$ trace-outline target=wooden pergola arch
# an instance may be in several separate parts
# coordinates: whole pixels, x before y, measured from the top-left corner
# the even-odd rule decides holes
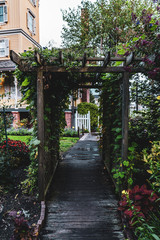
[[[37,72],[37,111],[38,133],[38,138],[41,142],[38,149],[39,177],[38,176],[39,182],[39,196],[40,200],[45,200],[45,196],[49,186],[49,182],[46,187],[45,181],[44,158],[45,151],[44,153],[44,120],[42,116],[44,115],[44,98],[43,93],[44,87],[43,78],[43,74],[48,72],[53,73],[81,73],[84,77],[85,73],[94,73],[96,74],[95,78],[97,81],[101,73],[122,73],[123,75],[122,110],[122,160],[126,160],[128,153],[128,132],[129,110],[129,72],[127,71],[127,67],[134,62],[140,62],[143,60],[140,58],[136,58],[132,52],[128,57],[111,57],[109,52],[105,57],[87,57],[85,52],[82,58],[78,58],[75,60],[82,63],[80,67],[73,67],[68,69],[67,67],[63,66],[63,58],[61,50],[59,53],[59,58],[52,57],[52,61],[58,61],[62,66],[57,66],[53,65],[53,66],[45,64],[42,60],[42,58],[39,53],[35,51],[35,59],[38,64],[38,67],[30,67],[25,63],[25,59],[22,58],[12,50],[10,52],[11,60],[18,65],[19,69],[24,72],[29,72],[33,71]],[[143,68],[136,67],[132,67],[129,71],[132,73],[144,72]],[[118,66],[116,67],[108,65],[112,62],[117,62],[115,61],[120,61],[124,63],[123,66]],[[99,66],[88,66],[87,63],[89,62],[100,62],[103,64]],[[85,87],[92,88],[92,85],[84,86],[81,85],[80,88]],[[87,78],[86,83],[90,82]]]

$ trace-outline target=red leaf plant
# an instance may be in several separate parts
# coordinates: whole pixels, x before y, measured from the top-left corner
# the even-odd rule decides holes
[[[0,153],[4,155],[6,155],[7,152],[9,154],[11,158],[17,158],[21,159],[21,162],[24,162],[29,160],[29,149],[28,147],[24,142],[20,141],[12,140],[8,139],[7,144],[6,141],[1,142],[0,145]]]
[[[129,221],[131,227],[138,217],[147,218],[147,214],[148,212],[153,210],[154,208],[154,204],[158,197],[153,191],[154,190],[148,190],[146,185],[142,185],[140,188],[137,184],[133,189],[130,189],[123,194],[122,195],[122,199],[119,203],[119,207],[118,209],[123,212],[125,218]]]

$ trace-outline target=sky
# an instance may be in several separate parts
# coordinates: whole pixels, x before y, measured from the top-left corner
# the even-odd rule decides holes
[[[61,9],[65,10],[69,8],[69,7],[72,8],[76,7],[81,4],[81,0],[40,0],[40,10],[39,8],[40,14],[40,43],[42,47],[48,46],[47,45],[49,41],[52,41],[53,42],[55,47],[60,47],[61,41],[61,37],[60,39],[63,22],[62,16]],[[92,0],[90,1],[94,2],[94,0]]]

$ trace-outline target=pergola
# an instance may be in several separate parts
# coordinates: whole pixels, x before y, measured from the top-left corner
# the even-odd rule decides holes
[[[25,59],[21,58],[18,54],[11,50],[10,55],[13,62],[17,64],[19,69],[24,72],[37,72],[37,111],[38,133],[38,139],[40,140],[40,144],[38,149],[39,173],[39,194],[40,200],[44,200],[49,185],[48,183],[46,187],[45,181],[44,156],[45,152],[44,147],[44,117],[43,119],[44,111],[44,93],[43,95],[44,86],[43,77],[44,73],[71,73],[76,73],[83,74],[84,81],[84,85],[81,85],[80,88],[87,87],[93,88],[94,86],[93,84],[87,85],[92,80],[84,77],[86,73],[95,73],[95,83],[99,78],[101,73],[122,73],[123,77],[122,106],[122,160],[126,160],[128,151],[128,132],[129,110],[129,72],[126,67],[133,63],[142,61],[142,58],[136,58],[132,52],[128,57],[111,57],[109,51],[105,57],[87,57],[85,52],[82,58],[77,58],[76,61],[81,62],[81,66],[75,67],[70,68],[63,66],[63,58],[61,50],[58,58],[53,57],[51,61],[58,61],[62,66],[48,65],[42,60],[41,55],[35,51],[35,59],[38,65],[37,67],[31,67],[26,64]],[[132,67],[129,71],[132,73],[144,72],[143,68],[136,67]],[[119,61],[123,62],[123,66],[109,66],[111,62],[115,62]],[[91,62],[95,62],[102,63],[101,65],[93,66],[87,66]]]

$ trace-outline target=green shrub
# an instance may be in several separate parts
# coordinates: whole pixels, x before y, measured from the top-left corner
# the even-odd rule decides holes
[[[78,132],[73,129],[72,129],[67,128],[63,130],[62,135],[64,137],[78,137]]]
[[[160,141],[155,141],[154,143],[153,141],[150,152],[148,152],[145,148],[143,152],[144,156],[144,161],[146,165],[147,169],[147,172],[150,174],[149,181],[152,187],[152,189],[160,194]]]
[[[11,167],[16,167],[25,163],[29,162],[29,151],[28,147],[24,142],[12,140],[8,139],[7,143],[6,144],[6,140],[1,142],[0,145],[0,152],[2,156],[8,155],[10,159],[9,165],[11,165]]]
[[[91,129],[93,131],[95,131],[98,125],[98,119],[99,113],[97,105],[93,104],[94,103],[83,102],[79,104],[78,105],[78,113],[81,114],[87,114],[88,112],[89,111],[90,111]]]
[[[27,174],[27,178],[22,182],[21,181],[21,186],[23,193],[32,195],[37,190],[38,186],[38,146],[40,143],[41,142],[37,139],[38,138],[33,136],[32,140],[30,141],[29,148],[30,163],[26,170],[25,170]]]
[[[33,129],[21,128],[16,128],[18,129],[12,128],[10,129],[8,129],[7,132],[8,135],[22,136],[27,135],[31,135],[33,133]]]

